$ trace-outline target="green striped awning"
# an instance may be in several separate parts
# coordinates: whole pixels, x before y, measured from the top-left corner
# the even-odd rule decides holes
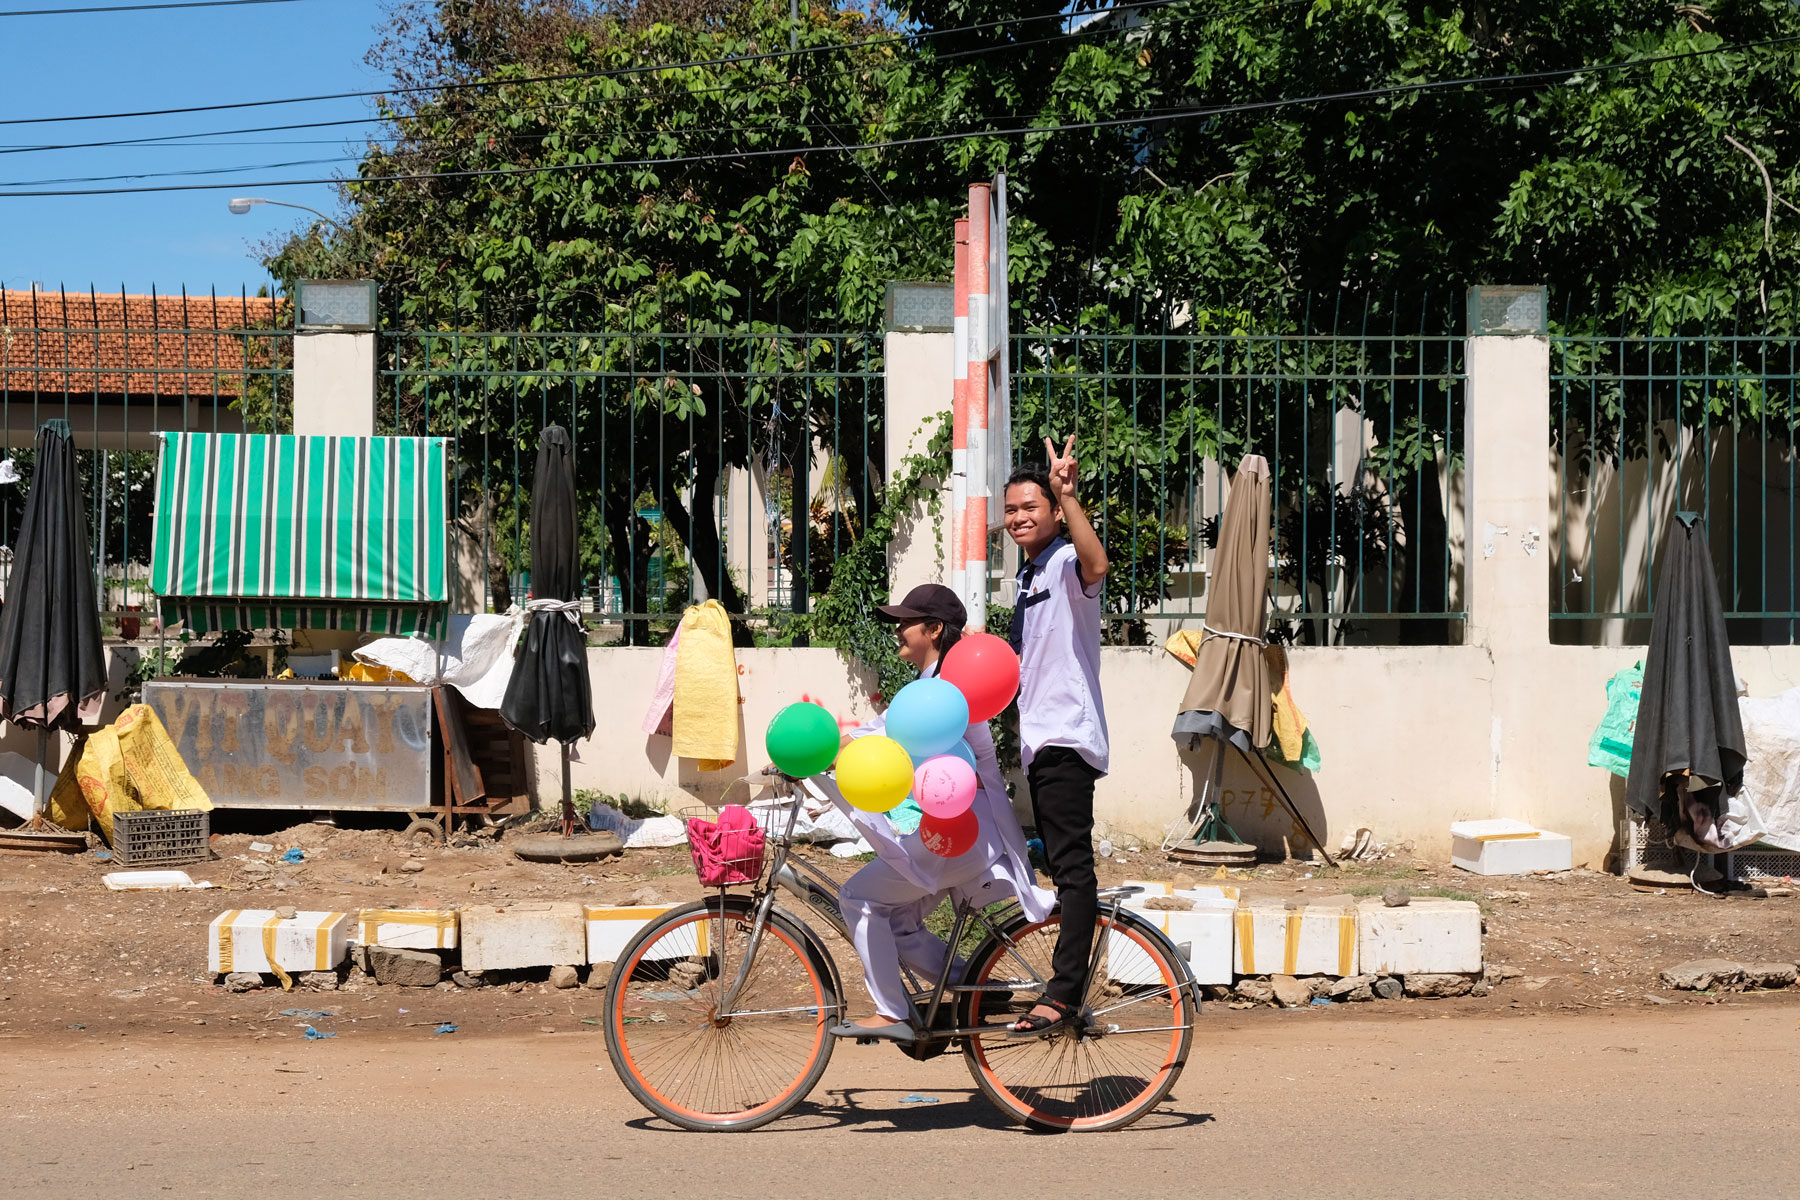
[[[447,605],[447,450],[445,438],[373,438],[164,433],[159,454],[152,579],[164,622],[185,621],[192,632],[237,628],[329,628],[395,634],[440,633]]]

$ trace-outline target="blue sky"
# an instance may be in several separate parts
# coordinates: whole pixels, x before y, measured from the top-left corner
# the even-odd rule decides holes
[[[182,107],[378,88],[386,81],[362,62],[385,12],[380,0],[298,0],[206,9],[0,18],[0,120]],[[232,292],[266,282],[254,244],[312,220],[304,213],[265,206],[232,216],[226,203],[239,189],[45,198],[0,197],[0,280],[8,287],[45,286],[139,292],[149,289]],[[366,127],[355,126],[195,138],[197,143],[12,153],[11,147],[233,130],[248,127],[368,117],[369,100],[346,100],[132,119],[0,125],[0,192],[29,181],[353,158]],[[243,193],[302,203],[337,216],[336,194],[329,185],[247,189]],[[337,163],[249,171],[241,179],[313,178],[347,173],[349,165]],[[134,0],[0,0],[0,14],[10,11]],[[104,183],[43,184],[44,188],[125,187],[184,180],[120,180]]]

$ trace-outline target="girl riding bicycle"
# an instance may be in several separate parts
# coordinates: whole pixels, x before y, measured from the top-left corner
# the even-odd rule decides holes
[[[868,813],[848,804],[831,786],[822,790],[852,819],[879,856],[841,887],[841,908],[877,1010],[874,1017],[834,1024],[828,1031],[836,1036],[911,1042],[918,1035],[901,961],[924,979],[939,976],[950,948],[923,926],[925,918],[947,894],[980,907],[1015,896],[1028,919],[1041,922],[1053,907],[1054,895],[1035,885],[1023,835],[1009,800],[986,722],[970,723],[964,739],[976,758],[978,789],[972,809],[981,827],[974,846],[956,857],[944,858],[926,849],[917,833],[900,835],[885,815]],[[879,616],[895,624],[900,657],[920,668],[922,678],[936,675],[942,657],[960,639],[967,616],[963,604],[948,587],[928,583],[912,589],[900,603],[879,607]],[[884,733],[885,717],[877,715],[849,735],[849,740]]]

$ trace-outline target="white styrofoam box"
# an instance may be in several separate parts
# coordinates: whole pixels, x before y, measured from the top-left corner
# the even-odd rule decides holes
[[[629,942],[651,921],[669,911],[673,906],[587,906],[583,909],[586,926],[586,951],[588,963],[617,962]],[[657,957],[662,950],[681,956],[709,954],[710,920],[692,922],[683,933],[659,940],[660,946],[652,948],[648,957]]]
[[[135,870],[108,873],[102,876],[102,882],[107,889],[114,891],[152,891],[197,890],[211,887],[211,883],[197,884],[186,872],[175,870]]]
[[[346,912],[299,911],[293,918],[282,919],[272,910],[230,910],[218,916],[208,927],[208,969],[215,974],[250,972],[272,974],[278,965],[284,971],[322,971],[335,969],[345,958],[351,918]]]
[[[572,902],[521,902],[503,906],[467,906],[460,911],[461,957],[465,970],[476,971],[579,964],[585,962],[585,931],[582,906]]]
[[[1238,975],[1268,975],[1272,974],[1350,976],[1358,973],[1356,909],[1351,905],[1308,905],[1289,910],[1281,900],[1242,901],[1235,912],[1234,969]]]
[[[1431,897],[1415,897],[1405,906],[1389,908],[1377,897],[1360,901],[1357,915],[1360,968],[1362,973],[1398,975],[1477,972],[1483,969],[1481,918],[1479,906],[1473,902]]]
[[[1195,981],[1204,984],[1228,984],[1232,982],[1232,956],[1236,900],[1219,897],[1199,897],[1178,893],[1193,901],[1194,907],[1180,912],[1133,908],[1134,915],[1161,929],[1179,949],[1184,949]],[[1152,961],[1127,938],[1111,933],[1108,945],[1108,976],[1120,984],[1152,985],[1163,982]]]
[[[458,947],[458,911],[449,909],[363,909],[358,912],[351,939],[362,944],[398,948],[425,949],[452,949]]]
[[[1481,875],[1503,875],[1568,870],[1572,868],[1572,840],[1567,836],[1540,830],[1522,821],[1501,819],[1456,822],[1451,825],[1453,866]]]

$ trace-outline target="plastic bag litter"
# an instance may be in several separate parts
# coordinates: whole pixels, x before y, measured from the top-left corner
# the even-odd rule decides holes
[[[667,815],[641,819],[629,817],[611,804],[595,803],[588,812],[588,825],[590,830],[611,832],[618,836],[626,849],[671,847],[685,844],[688,840],[685,824],[680,818]]]

